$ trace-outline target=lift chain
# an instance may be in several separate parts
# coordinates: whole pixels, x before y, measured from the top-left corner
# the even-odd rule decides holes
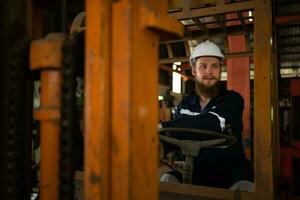
[[[83,33],[79,33],[75,32],[70,37],[66,39],[63,45],[62,52],[62,64],[61,71],[62,75],[61,100],[61,119],[60,150],[60,156],[59,165],[60,169],[59,174],[60,181],[59,190],[59,199],[64,200],[74,200],[74,182],[73,180],[76,166],[78,169],[78,163],[82,154],[82,149],[83,149],[80,136],[82,135],[79,130],[78,121],[78,112],[76,108],[76,77],[81,69],[83,68],[84,47],[83,40],[84,40]]]
[[[27,104],[26,98],[28,91],[26,80],[29,74],[29,48],[30,40],[19,42],[14,45],[9,55],[7,89],[7,97],[5,103],[4,119],[5,123],[3,133],[4,140],[2,141],[3,149],[3,158],[2,169],[3,177],[0,178],[4,181],[1,185],[5,188],[1,192],[5,200],[21,199],[29,199],[30,181],[29,177],[30,171],[30,162],[31,158],[30,153],[30,142],[28,130],[28,123],[32,123],[32,109],[26,109]]]

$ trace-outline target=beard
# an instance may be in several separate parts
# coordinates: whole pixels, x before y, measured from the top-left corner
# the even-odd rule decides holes
[[[212,98],[218,95],[218,92],[219,94],[221,84],[219,80],[214,84],[209,86],[205,85],[204,84],[200,82],[195,78],[194,80],[195,82],[195,89],[196,93],[200,96],[203,96],[207,98]]]

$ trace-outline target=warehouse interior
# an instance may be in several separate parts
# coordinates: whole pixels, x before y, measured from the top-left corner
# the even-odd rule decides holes
[[[140,199],[183,199],[269,199],[292,200],[300,199],[300,27],[300,0],[171,0],[165,1],[143,0],[11,0],[0,2],[1,20],[0,79],[1,99],[0,138],[1,144],[0,199],[12,200],[101,199],[119,200]],[[158,178],[162,166],[169,163],[161,159],[158,123],[173,120],[176,107],[182,98],[194,91],[195,85],[189,59],[197,44],[207,40],[212,41],[220,47],[225,57],[221,70],[221,84],[231,90],[239,92],[244,100],[243,125],[243,143],[246,156],[250,161],[254,171],[253,192],[187,184],[161,183]]]

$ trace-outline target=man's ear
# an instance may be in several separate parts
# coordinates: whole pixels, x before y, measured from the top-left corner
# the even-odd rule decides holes
[[[196,70],[194,66],[193,68],[191,65],[191,71],[193,76],[197,75],[196,74]]]

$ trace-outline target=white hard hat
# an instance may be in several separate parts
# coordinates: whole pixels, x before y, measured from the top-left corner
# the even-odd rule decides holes
[[[201,43],[197,45],[195,49],[192,53],[189,60],[190,60],[190,64],[192,65],[192,60],[195,58],[205,56],[212,56],[220,58],[221,60],[221,62],[224,58],[223,54],[222,54],[220,49],[215,43],[208,41],[210,40],[205,40],[207,41]]]

